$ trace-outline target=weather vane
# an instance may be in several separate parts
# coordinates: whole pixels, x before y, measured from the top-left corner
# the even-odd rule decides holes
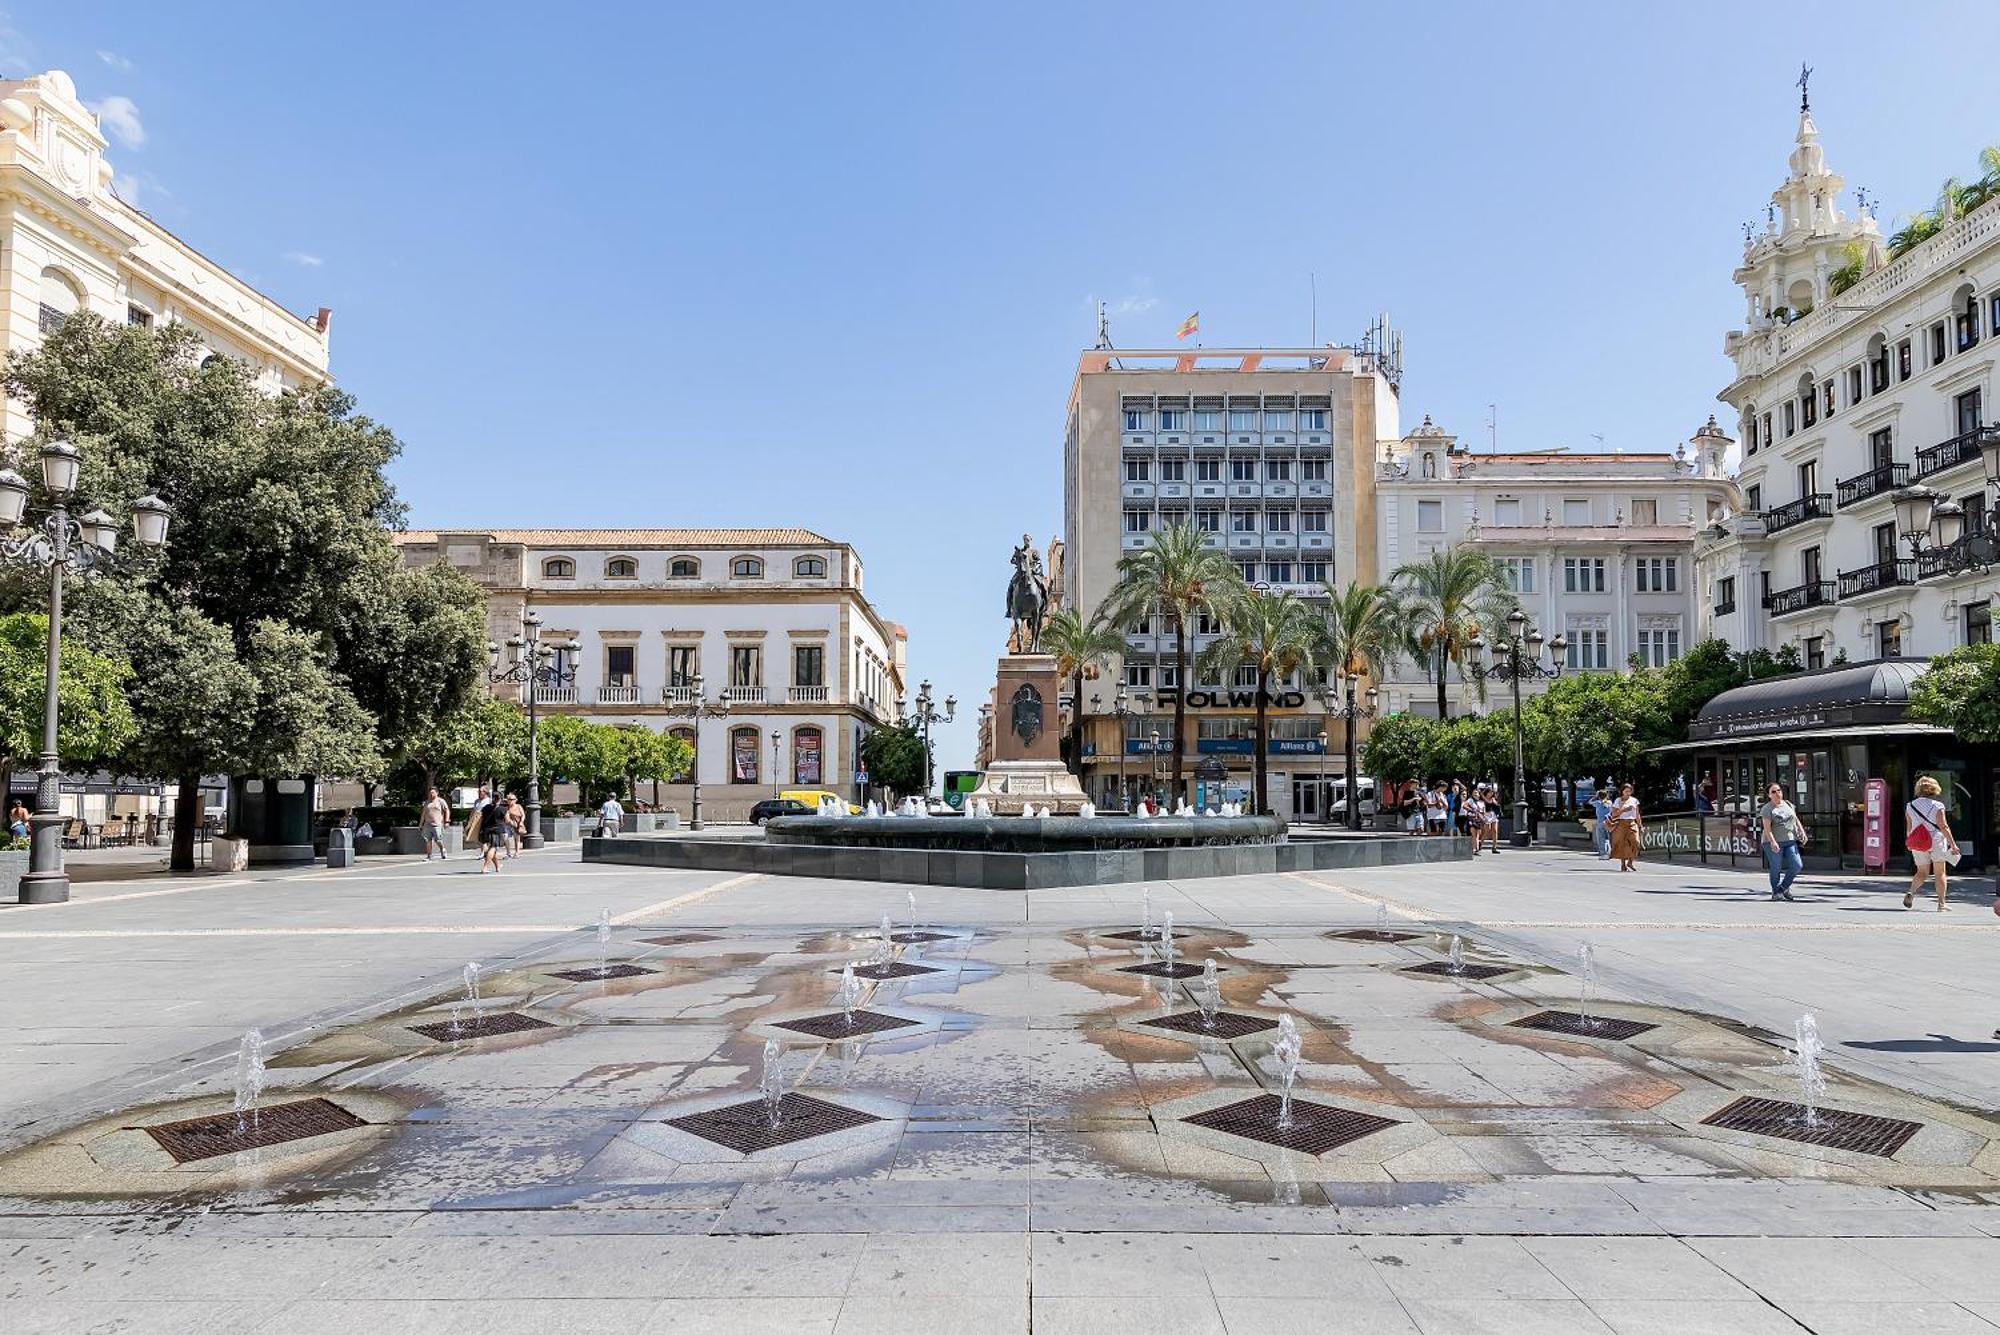
[[[1802,61],[1801,68],[1801,73],[1796,85],[1801,90],[1801,112],[1809,112],[1809,80],[1813,69]]]

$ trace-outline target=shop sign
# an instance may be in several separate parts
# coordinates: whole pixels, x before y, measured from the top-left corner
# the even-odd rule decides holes
[[[1740,819],[1724,822],[1711,819],[1705,823],[1695,819],[1671,818],[1646,821],[1641,838],[1642,849],[1680,853],[1704,852],[1748,857],[1756,853],[1756,844],[1750,833],[1748,822]]]
[[[1269,753],[1275,755],[1314,755],[1323,754],[1325,749],[1317,738],[1307,739],[1272,738],[1269,744]]]
[[[1185,696],[1186,707],[1192,709],[1253,709],[1257,707],[1260,692],[1253,688],[1199,689],[1188,691]],[[1305,706],[1306,696],[1302,689],[1263,693],[1266,707],[1280,709],[1300,709]],[[1172,707],[1181,693],[1174,689],[1162,688],[1156,691],[1157,702],[1164,707]]]
[[[1202,738],[1197,741],[1197,752],[1204,754],[1235,754],[1250,755],[1254,754],[1254,739],[1248,737],[1232,738]]]

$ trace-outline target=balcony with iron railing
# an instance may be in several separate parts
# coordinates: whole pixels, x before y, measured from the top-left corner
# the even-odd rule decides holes
[[[793,704],[823,704],[829,701],[829,687],[823,684],[816,685],[794,685],[787,688],[787,702]]]
[[[1838,578],[1838,596],[1841,601],[1915,583],[1917,564],[1915,560],[1890,558],[1860,569],[1840,572]]]
[[[1859,475],[1838,481],[1836,488],[1836,503],[1838,508],[1844,508],[1890,492],[1908,484],[1911,465],[1903,463],[1890,463],[1875,467]]]
[[[729,686],[722,691],[722,701],[729,705],[761,705],[766,703],[767,691],[764,686]]]
[[[1821,580],[1809,582],[1789,589],[1774,591],[1770,596],[1769,608],[1772,618],[1781,617],[1832,604],[1836,601],[1836,586],[1834,581]]]
[[[1720,616],[1733,614],[1736,610],[1736,600],[1733,593],[1723,598],[1718,599],[1713,608],[1714,615]]]
[[[1965,432],[1917,452],[1914,476],[1917,480],[1926,479],[1979,460],[1982,443],[2000,439],[2000,425],[1986,425]]]
[[[597,703],[602,705],[617,704],[637,704],[640,699],[641,689],[636,684],[610,685],[600,686],[596,693]]]
[[[1776,533],[1815,520],[1832,518],[1834,509],[1831,494],[1815,492],[1763,513],[1766,533]]]

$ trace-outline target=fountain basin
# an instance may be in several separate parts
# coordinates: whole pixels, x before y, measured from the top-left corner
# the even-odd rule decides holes
[[[1469,857],[1469,842],[1455,838],[1415,838],[1395,833],[1318,833],[1311,840],[1288,840],[1285,821],[1277,817],[921,817],[797,817],[773,818],[761,837],[726,838],[643,835],[583,840],[584,861],[693,870],[726,871],[1008,890],[1332,869],[1452,860]]]

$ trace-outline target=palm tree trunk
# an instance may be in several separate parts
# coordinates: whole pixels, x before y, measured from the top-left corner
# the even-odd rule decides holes
[[[1071,747],[1070,763],[1073,771],[1081,779],[1084,763],[1083,741],[1084,737],[1084,718],[1082,694],[1084,681],[1083,667],[1080,661],[1073,675]]]
[[[1187,649],[1184,620],[1178,614],[1174,618],[1176,677],[1176,685],[1171,775],[1172,792],[1177,801],[1183,795],[1182,778],[1182,738],[1184,734],[1185,708],[1188,680]]]
[[[1267,710],[1269,673],[1260,668],[1255,708],[1255,753],[1253,757],[1253,782],[1255,790],[1250,810],[1257,814],[1268,814],[1268,717]]]
[[[1446,681],[1448,661],[1444,639],[1440,635],[1436,648],[1436,685],[1438,716],[1441,721],[1447,719],[1447,685]]]

